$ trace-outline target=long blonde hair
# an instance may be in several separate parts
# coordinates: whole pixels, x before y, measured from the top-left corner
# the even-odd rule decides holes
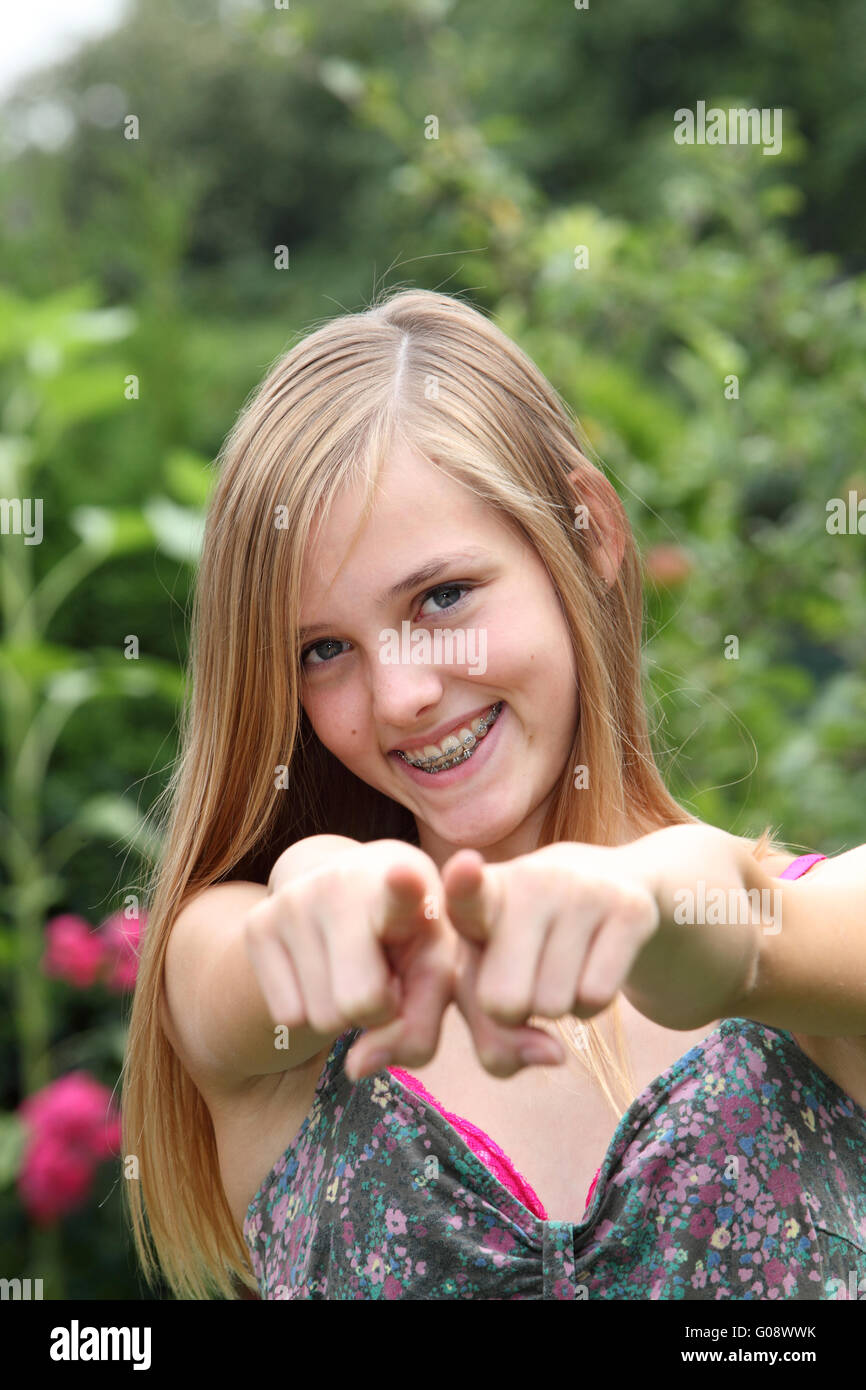
[[[148,909],[122,1076],[123,1153],[137,1156],[139,1177],[124,1183],[135,1246],[149,1284],[161,1271],[177,1298],[239,1297],[240,1287],[256,1290],[244,1243],[223,1193],[213,1126],[205,1102],[167,1039],[159,1013],[166,947],[175,917],[190,896],[223,879],[265,881],[278,854],[297,839],[329,831],[363,841],[388,837],[419,843],[412,813],[350,773],[314,736],[299,699],[298,628],[305,541],[341,489],[360,480],[367,486],[362,523],[369,513],[379,469],[398,439],[409,444],[513,523],[545,562],[571,633],[580,681],[580,709],[572,750],[539,840],[615,844],[624,815],[643,832],[695,820],[668,793],[653,757],[641,684],[643,581],[640,559],[620,499],[599,469],[589,462],[577,422],[536,365],[482,313],[449,294],[413,289],[390,292],[367,309],[323,322],[278,359],[244,407],[216,458],[220,475],[209,506],[192,616],[189,689],[180,720],[180,750],[172,777],[152,811],[166,848],[148,880]],[[620,1115],[635,1095],[618,1012],[613,1004],[616,1056],[595,1021],[557,1020],[555,1024]],[[575,504],[600,499],[615,519],[624,551],[613,583],[605,583],[592,562],[592,535],[574,525]],[[591,785],[576,793],[571,769],[591,767]],[[766,830],[755,850],[761,856],[770,842]]]

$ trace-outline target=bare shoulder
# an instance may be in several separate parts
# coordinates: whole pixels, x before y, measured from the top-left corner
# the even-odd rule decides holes
[[[813,864],[802,877],[803,884],[817,881],[844,884],[858,882],[866,882],[866,844],[862,844],[842,853],[829,856]],[[781,854],[769,856],[760,861],[770,876],[777,876],[800,855]]]
[[[848,1096],[866,1110],[866,1036],[816,1036],[790,1033],[794,1042],[806,1056]],[[794,882],[810,887],[818,883],[826,887],[866,883],[866,845],[860,845],[838,855],[831,856],[814,864],[802,878]],[[780,867],[768,867],[768,871],[775,876],[786,867],[779,855]]]
[[[268,894],[265,885],[243,881],[230,881],[208,887],[191,897],[178,913],[172,925],[166,948],[163,988],[160,994],[160,1018],[171,1045],[203,1094],[236,1096],[246,1091],[273,1089],[283,1072],[294,1074],[279,1087],[286,1095],[296,1087],[305,1088],[305,1078],[320,1067],[333,1041],[306,1027],[292,1031],[290,1047],[275,1047],[275,1027],[245,947],[246,914]]]
[[[767,856],[759,861],[764,870],[772,877],[778,877],[793,862],[800,856],[788,853],[781,853]],[[809,870],[809,875],[813,874],[820,865],[818,865]]]

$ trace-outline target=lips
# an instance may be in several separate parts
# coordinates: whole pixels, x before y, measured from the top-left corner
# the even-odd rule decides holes
[[[504,707],[504,701],[498,701],[485,717],[472,719],[470,728],[462,728],[457,736],[447,735],[442,742],[444,748],[426,746],[424,755],[420,756],[402,752],[392,754],[408,765],[427,773],[441,774],[471,759],[479,743],[485,739],[488,731],[498,719]]]
[[[495,706],[495,702],[460,717],[455,721],[442,725],[424,737],[416,739],[390,750],[391,754],[402,753],[410,753],[421,754],[426,746],[434,745],[439,746],[442,740],[452,734],[456,737],[461,727],[471,727],[471,722],[489,714]]]

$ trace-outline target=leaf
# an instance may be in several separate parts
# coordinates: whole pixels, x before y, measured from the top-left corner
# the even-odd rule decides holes
[[[136,810],[132,803],[124,798],[111,794],[105,794],[91,798],[82,805],[75,818],[75,824],[88,834],[112,841],[118,840],[150,856],[160,853],[161,847],[161,838]]]
[[[177,500],[194,508],[205,508],[216,478],[210,470],[208,461],[201,456],[185,449],[175,449],[168,454],[164,467],[164,476],[167,485]]]
[[[152,528],[160,548],[174,559],[193,564],[197,562],[201,549],[204,530],[204,518],[199,511],[182,507],[165,497],[156,497],[148,500],[143,509],[145,515]]]
[[[47,643],[15,643],[8,641],[0,643],[0,669],[11,670],[29,682],[40,683],[60,672],[65,672],[80,666],[80,654],[74,650]]]
[[[135,311],[125,306],[114,306],[106,308],[76,313],[71,315],[68,321],[71,332],[79,342],[105,343],[118,341],[128,336],[136,326],[138,317]]]
[[[62,671],[46,680],[45,695],[52,702],[72,707],[94,697],[106,698],[124,696],[139,698],[161,695],[170,700],[176,700],[183,690],[183,673],[174,664],[153,659],[126,659],[118,652],[100,650],[96,654],[103,660],[87,666],[79,665],[74,669]]]
[[[363,72],[357,65],[339,57],[321,59],[318,66],[319,80],[329,92],[340,100],[350,104],[358,100],[364,95],[365,83]]]
[[[74,509],[70,516],[70,524],[87,546],[106,555],[126,554],[153,546],[155,539],[153,531],[146,518],[137,509],[111,509],[92,506],[81,506]]]
[[[89,420],[119,409],[127,403],[124,398],[124,372],[119,365],[99,365],[65,369],[53,375],[40,374],[39,391],[47,406],[52,410],[60,425],[64,428],[81,420]]]
[[[35,451],[33,443],[27,436],[0,435],[0,495],[7,497],[15,494],[18,489],[17,479],[21,477],[33,458]]]
[[[17,1177],[28,1133],[26,1126],[17,1115],[7,1112],[0,1112],[0,1189],[10,1186]]]

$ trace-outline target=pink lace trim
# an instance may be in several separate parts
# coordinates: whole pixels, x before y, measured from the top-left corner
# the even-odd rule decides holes
[[[534,1190],[502,1149],[485,1131],[463,1117],[448,1111],[423,1085],[417,1077],[397,1066],[391,1066],[387,1069],[394,1074],[411,1090],[420,1095],[438,1110],[459,1133],[466,1143],[485,1165],[521,1203],[542,1220],[549,1219],[546,1210]]]

